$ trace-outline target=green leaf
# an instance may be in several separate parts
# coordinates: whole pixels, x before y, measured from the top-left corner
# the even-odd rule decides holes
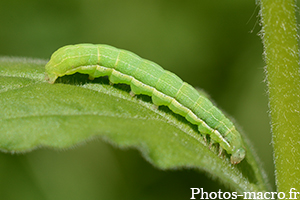
[[[47,62],[43,60],[1,57],[0,62],[0,83],[1,87],[0,100],[0,150],[8,152],[25,152],[41,147],[66,148],[97,137],[101,137],[110,142],[120,147],[133,147],[139,149],[145,158],[154,165],[162,169],[191,168],[207,172],[234,190],[240,193],[248,191],[264,191],[269,190],[267,180],[255,154],[249,146],[248,140],[244,137],[246,144],[247,155],[244,161],[234,167],[230,162],[230,156],[225,153],[219,157],[218,145],[209,145],[209,138],[203,138],[199,133],[196,126],[192,125],[184,118],[171,112],[166,106],[157,108],[152,103],[150,97],[141,95],[133,98],[129,93],[130,87],[126,85],[110,85],[107,78],[99,78],[92,81],[88,81],[87,75],[77,74],[59,78],[56,84],[49,84],[44,79],[44,66]]]

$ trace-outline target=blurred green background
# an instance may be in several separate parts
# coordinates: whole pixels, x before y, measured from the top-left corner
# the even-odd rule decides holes
[[[55,50],[67,44],[88,43],[108,44],[134,52],[143,57],[156,62],[165,68],[175,73],[194,86],[203,88],[219,106],[235,119],[253,143],[273,186],[274,184],[274,170],[272,158],[271,138],[267,108],[267,100],[263,56],[263,48],[259,34],[260,28],[258,16],[259,9],[254,1],[229,0],[215,1],[192,0],[188,1],[168,0],[24,0],[11,0],[9,1],[0,1],[0,55],[30,57],[48,59]],[[225,191],[226,187],[211,179],[209,175],[192,170],[164,171],[158,170],[143,159],[137,150],[121,150],[98,139],[70,149],[61,151],[45,149],[36,150],[30,153],[15,155],[0,153],[0,198],[6,200],[23,199],[74,199],[103,199],[108,200],[125,199],[191,199],[191,187],[204,188],[205,191]]]

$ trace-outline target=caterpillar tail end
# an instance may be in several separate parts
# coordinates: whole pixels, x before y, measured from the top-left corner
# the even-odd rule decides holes
[[[240,148],[238,149],[234,152],[232,153],[231,158],[231,163],[234,165],[239,163],[245,158],[246,152],[244,148]]]

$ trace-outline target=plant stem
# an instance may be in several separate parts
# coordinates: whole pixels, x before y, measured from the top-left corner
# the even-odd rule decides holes
[[[300,107],[300,86],[299,63],[299,52],[298,45],[297,24],[295,14],[295,0],[261,0],[261,10],[263,29],[263,38],[265,59],[267,64],[266,72],[268,83],[269,105],[270,112],[273,143],[277,191],[286,193],[286,197],[290,197],[289,192],[291,188],[295,188],[300,192]]]

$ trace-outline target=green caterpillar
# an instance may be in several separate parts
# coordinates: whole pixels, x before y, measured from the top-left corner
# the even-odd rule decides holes
[[[205,97],[197,92],[197,90],[187,83],[182,81],[178,76],[164,69],[157,64],[148,60],[142,58],[131,52],[106,45],[82,44],[65,46],[54,52],[46,66],[46,78],[50,83],[54,83],[57,78],[66,75],[73,74],[77,72],[85,74],[89,74],[90,79],[103,76],[108,76],[111,83],[122,83],[130,85],[131,89],[134,94],[143,94],[151,96],[154,104],[159,105],[166,105],[174,112],[181,115],[193,124],[197,125],[200,133],[204,135],[209,134],[212,141],[220,144],[221,148],[225,149],[228,154],[231,154],[231,163],[236,164],[242,161],[246,154],[240,134],[236,129],[232,122],[216,107]]]

